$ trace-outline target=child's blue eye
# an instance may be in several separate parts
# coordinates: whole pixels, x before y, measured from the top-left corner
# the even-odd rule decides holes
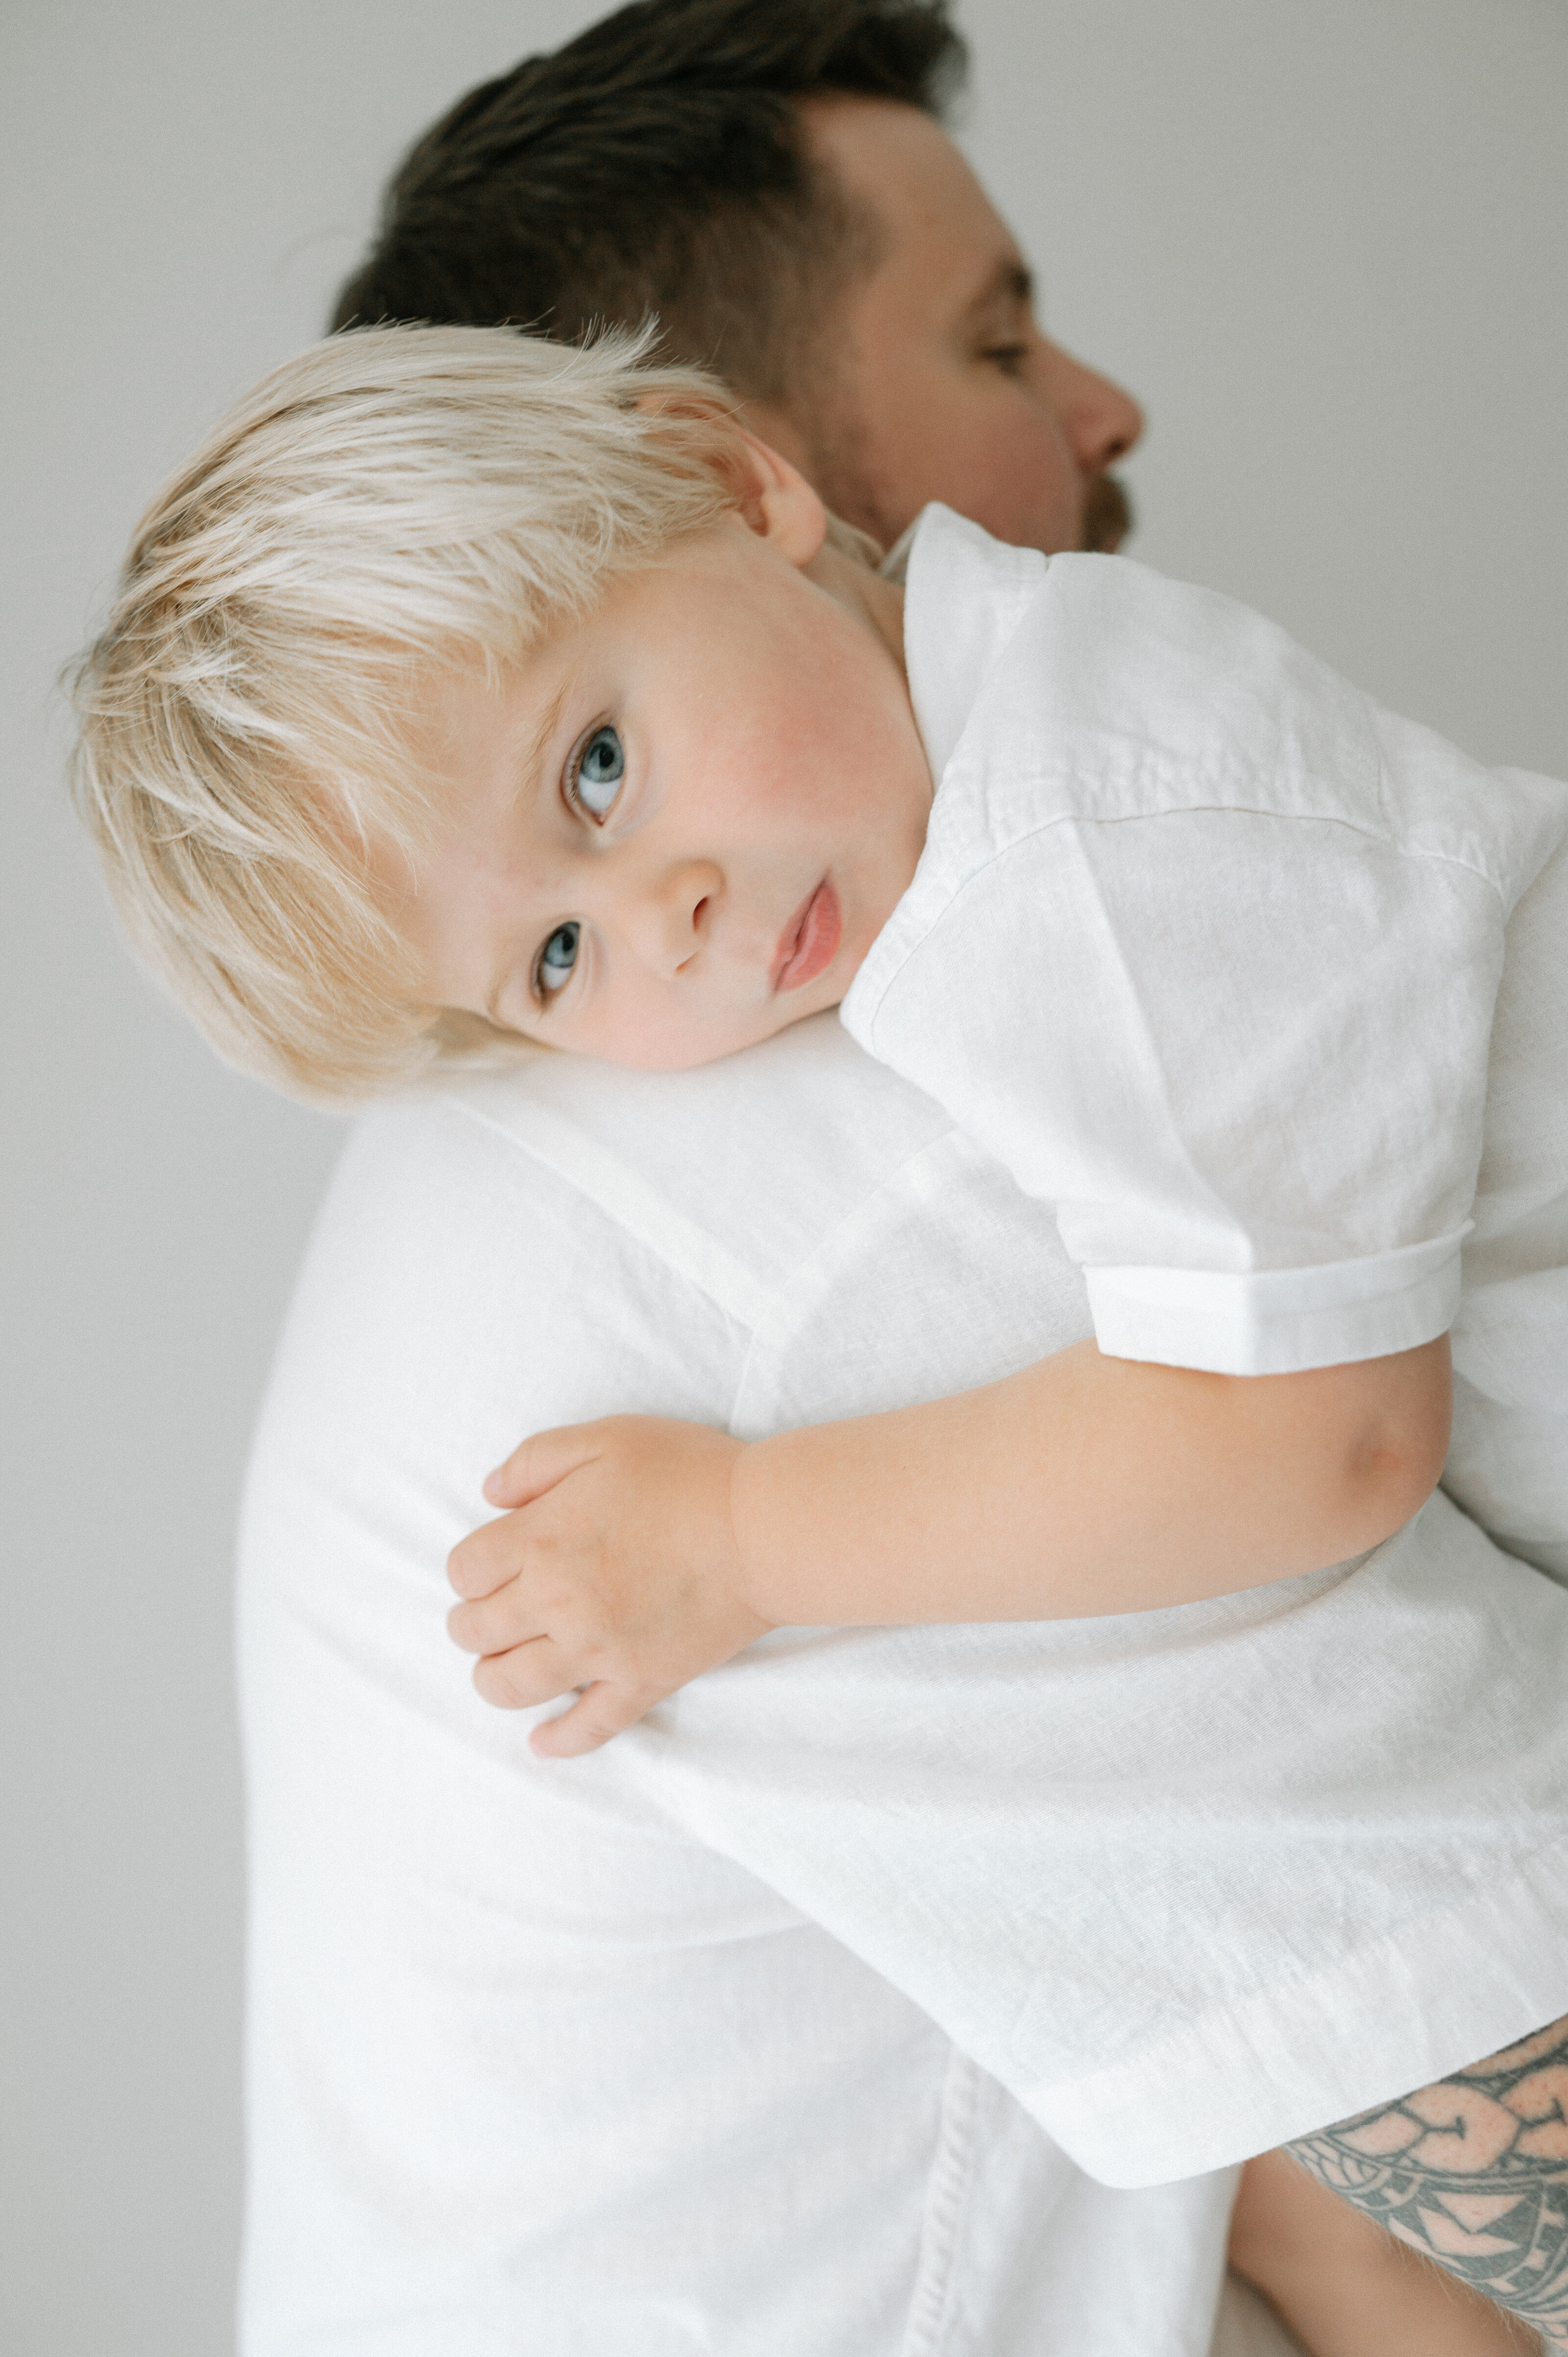
[[[591,816],[603,820],[614,805],[625,770],[624,749],[616,728],[607,725],[596,730],[584,746],[575,769],[574,790],[577,800]]]
[[[548,995],[560,990],[570,977],[577,959],[581,927],[576,921],[571,921],[558,927],[547,939],[540,953],[537,964],[536,985],[542,995]]]

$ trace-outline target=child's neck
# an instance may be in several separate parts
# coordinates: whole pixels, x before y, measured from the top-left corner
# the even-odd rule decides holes
[[[806,576],[868,625],[896,659],[901,675],[906,675],[903,635],[904,590],[866,565],[826,542],[804,569]]]

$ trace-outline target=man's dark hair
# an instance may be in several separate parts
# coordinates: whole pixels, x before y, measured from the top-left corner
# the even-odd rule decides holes
[[[532,58],[469,92],[415,145],[389,186],[374,249],[340,292],[332,328],[389,321],[526,326],[563,340],[581,340],[599,323],[660,317],[662,356],[714,368],[744,397],[783,403],[820,357],[818,330],[845,283],[875,257],[875,230],[808,154],[796,103],[829,93],[895,101],[938,117],[964,76],[968,54],[942,0],[635,0],[553,53]]]

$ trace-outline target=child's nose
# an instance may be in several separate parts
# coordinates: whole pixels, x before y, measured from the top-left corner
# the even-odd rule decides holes
[[[640,902],[638,912],[638,952],[661,978],[671,979],[691,961],[702,945],[722,883],[721,872],[710,861],[688,860],[673,865],[654,879]]]

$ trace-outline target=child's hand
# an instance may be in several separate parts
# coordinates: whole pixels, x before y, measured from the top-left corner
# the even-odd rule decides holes
[[[491,1504],[515,1509],[473,1533],[449,1556],[448,1577],[463,1600],[449,1614],[448,1629],[458,1646],[480,1655],[473,1678],[483,1698],[500,1707],[528,1707],[582,1688],[575,1706],[533,1730],[532,1747],[545,1757],[572,1757],[596,1749],[677,1687],[745,1647],[771,1626],[745,1602],[731,1512],[731,1476],[743,1445],[709,1427],[647,1416],[618,1416],[537,1436],[522,1445],[483,1485]]]

